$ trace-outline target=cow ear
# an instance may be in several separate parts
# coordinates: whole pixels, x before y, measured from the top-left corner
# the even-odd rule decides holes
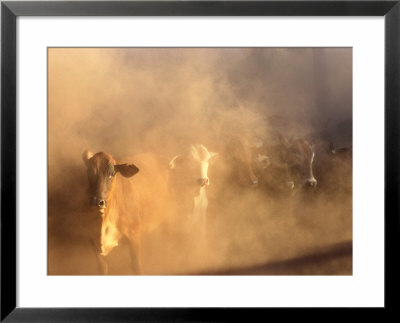
[[[82,158],[86,166],[88,167],[89,159],[93,157],[93,153],[88,150],[85,150],[82,155]]]
[[[140,171],[139,170],[134,164],[118,164],[120,165],[115,165],[114,168],[116,172],[120,172],[121,175],[125,177],[131,177]]]
[[[174,169],[179,165],[182,160],[182,155],[176,155],[176,156],[172,158],[172,159],[169,163],[169,167],[172,169]]]

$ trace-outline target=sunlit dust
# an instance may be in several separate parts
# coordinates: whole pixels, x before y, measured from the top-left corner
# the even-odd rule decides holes
[[[49,48],[48,53],[48,275],[55,275],[237,275],[352,275],[352,48]]]

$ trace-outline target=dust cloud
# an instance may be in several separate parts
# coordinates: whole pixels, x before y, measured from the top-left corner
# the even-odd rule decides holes
[[[169,159],[188,150],[190,144],[203,144],[211,151],[219,151],[233,138],[238,136],[262,138],[265,143],[274,140],[274,133],[278,131],[290,140],[305,138],[315,147],[314,173],[318,183],[317,189],[311,193],[303,192],[280,196],[269,194],[260,187],[231,189],[221,200],[213,189],[212,162],[209,170],[210,180],[206,235],[184,233],[176,229],[172,234],[161,225],[157,230],[142,234],[143,273],[148,275],[213,273],[236,268],[252,268],[259,265],[283,262],[307,255],[328,252],[333,246],[352,242],[352,181],[351,160],[332,158],[327,153],[329,142],[338,147],[352,146],[352,48],[49,48],[48,56],[48,273],[52,275],[98,275],[96,260],[90,238],[99,234],[101,220],[99,214],[89,207],[86,169],[81,158],[82,152],[88,148],[95,152],[103,151],[112,154],[116,159],[148,152],[165,156]],[[308,268],[293,267],[289,274],[352,274],[352,269],[351,256],[331,260]],[[130,274],[126,240],[122,240],[109,256],[110,274]],[[287,270],[271,270],[264,273],[285,274]]]

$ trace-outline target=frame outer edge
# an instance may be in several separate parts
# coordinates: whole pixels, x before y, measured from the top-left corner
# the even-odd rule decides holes
[[[398,305],[393,295],[398,295],[399,285],[399,265],[396,261],[399,253],[400,238],[400,219],[399,215],[400,197],[399,191],[400,173],[400,145],[399,141],[400,115],[399,111],[400,107],[400,17],[400,1],[388,13],[385,18],[385,307],[389,309],[394,310]]]
[[[0,320],[15,321],[15,314],[36,312],[35,309],[16,309],[16,217],[12,215],[16,213],[16,15],[33,15],[27,13],[25,9],[19,10],[7,7],[11,2],[1,2],[1,9],[1,140],[2,144],[1,151],[1,265]],[[400,1],[392,1],[397,4],[386,13],[385,22],[385,126],[385,264],[385,306],[394,310],[397,305],[393,302],[389,304],[387,294],[391,292],[398,292],[399,282],[398,273],[400,268],[396,263],[398,253],[400,224],[399,211],[399,161],[400,157],[399,134],[400,117],[399,113],[400,65]],[[64,311],[60,309],[43,309],[37,311],[39,315],[30,316],[31,319],[43,319],[49,314],[54,311]],[[69,313],[84,314],[76,309],[64,309]],[[81,309],[86,315],[94,309]],[[179,318],[179,313],[176,313],[175,319]],[[387,259],[392,255],[392,260]],[[81,321],[75,317],[76,321]],[[388,282],[390,276],[390,285]]]
[[[16,210],[16,103],[16,15],[2,2],[1,7],[1,88],[1,180],[1,262],[9,264],[6,266],[1,266],[1,311],[1,321],[11,312],[15,309],[16,305],[16,217],[12,216]]]
[[[180,1],[175,0],[169,1],[123,1],[119,0],[113,1],[67,1],[6,1],[7,6],[17,15],[28,16],[384,16],[398,0],[358,0],[354,1],[338,0],[304,0],[263,0],[236,1],[216,0],[207,1],[201,0]]]
[[[1,5],[1,263],[6,265],[1,265],[1,321],[16,308],[16,16],[3,2]]]

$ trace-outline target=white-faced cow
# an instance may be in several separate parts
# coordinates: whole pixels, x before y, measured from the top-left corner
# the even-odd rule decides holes
[[[154,229],[163,219],[167,211],[166,207],[168,198],[168,162],[157,156],[146,154],[139,155],[129,159],[125,159],[123,163],[117,161],[110,154],[103,152],[94,154],[89,151],[85,151],[82,156],[87,169],[89,185],[90,203],[100,213],[102,220],[98,254],[98,258],[103,275],[108,273],[107,256],[124,235],[129,242],[131,265],[134,272],[138,274],[142,273],[140,238],[142,231]]]
[[[175,156],[170,162],[170,186],[176,206],[176,211],[177,221],[187,229],[191,229],[197,225],[204,228],[208,204],[208,200],[206,190],[210,184],[210,180],[208,176],[209,163],[218,153],[210,152],[204,145],[198,144],[196,145],[191,145],[189,153]]]
[[[272,172],[276,166],[278,168],[278,172],[286,182],[286,186],[290,189],[297,188],[315,188],[317,185],[317,181],[313,173],[313,166],[315,155],[313,148],[308,142],[308,141],[302,138],[289,142],[287,139],[280,135],[278,144],[270,146],[269,149],[272,167],[270,168]]]

